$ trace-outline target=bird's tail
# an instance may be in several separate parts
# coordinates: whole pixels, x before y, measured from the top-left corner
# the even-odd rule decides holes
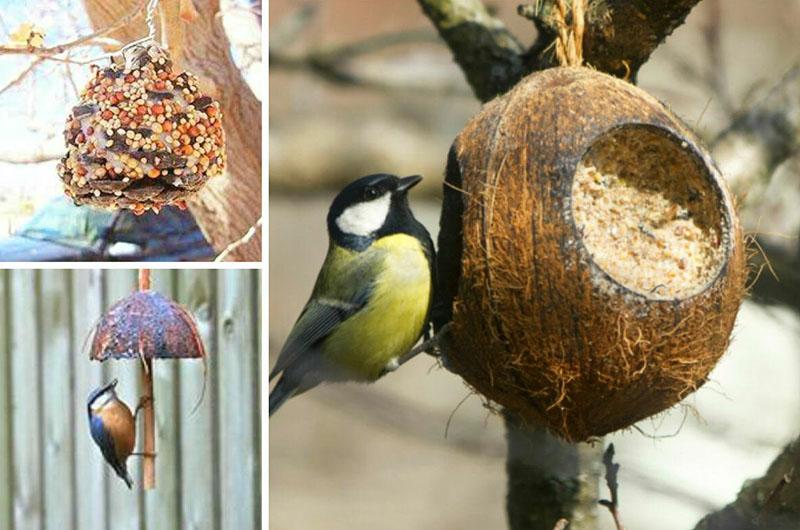
[[[270,393],[269,396],[269,416],[271,417],[286,401],[297,393],[298,388],[298,384],[292,384],[284,375],[278,382]]]
[[[128,471],[124,462],[118,466],[115,470],[118,476],[123,479],[129,489],[132,489],[133,484],[133,480]]]

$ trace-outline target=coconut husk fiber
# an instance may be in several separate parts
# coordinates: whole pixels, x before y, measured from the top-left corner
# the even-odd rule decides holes
[[[449,365],[480,393],[527,421],[542,425],[568,441],[580,441],[615,431],[669,408],[700,387],[725,350],[745,289],[746,267],[742,235],[731,195],[707,150],[685,124],[656,99],[625,81],[583,67],[559,67],[532,74],[507,94],[490,102],[459,134],[450,150],[445,187],[445,209],[439,246],[444,299],[452,301],[452,346],[448,352]],[[461,272],[455,279],[446,271],[454,266]]]

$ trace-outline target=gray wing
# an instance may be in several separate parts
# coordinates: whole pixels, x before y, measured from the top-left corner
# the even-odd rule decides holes
[[[358,293],[353,299],[348,301],[325,298],[313,298],[308,302],[291,332],[287,340],[269,377],[270,381],[276,376],[288,368],[301,356],[312,349],[329,335],[339,325],[361,309],[367,302],[371,289],[367,287]]]

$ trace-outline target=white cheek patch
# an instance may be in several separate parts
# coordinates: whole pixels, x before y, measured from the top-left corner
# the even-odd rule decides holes
[[[92,409],[94,412],[98,412],[104,408],[113,400],[114,396],[109,392],[104,394],[100,397],[96,399],[92,405]]]
[[[336,219],[336,224],[343,233],[359,236],[367,236],[375,232],[382,227],[389,212],[391,201],[391,194],[388,192],[382,196],[367,202],[362,202],[349,207],[342,212]]]

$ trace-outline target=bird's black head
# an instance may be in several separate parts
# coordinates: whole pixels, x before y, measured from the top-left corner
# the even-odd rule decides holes
[[[87,404],[89,407],[101,396],[109,392],[115,392],[115,388],[118,384],[118,380],[116,378],[109,383],[103,386],[98,388],[91,392],[87,400]]]
[[[405,232],[414,234],[419,224],[413,216],[408,203],[407,193],[409,189],[421,181],[422,177],[418,175],[400,178],[389,174],[373,174],[358,179],[346,186],[337,196],[330,207],[327,219],[328,230],[331,237],[337,244],[360,251],[368,247],[373,240],[386,235]]]

